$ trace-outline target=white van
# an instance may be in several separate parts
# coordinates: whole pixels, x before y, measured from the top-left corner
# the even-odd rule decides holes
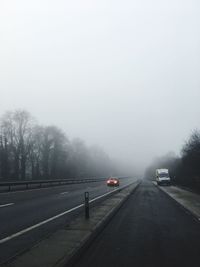
[[[169,173],[168,169],[157,169],[156,172],[156,181],[158,185],[167,184],[165,185],[170,185],[171,181],[169,174]]]

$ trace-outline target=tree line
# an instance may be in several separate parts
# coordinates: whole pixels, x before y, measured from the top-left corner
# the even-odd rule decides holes
[[[185,186],[190,187],[199,191],[200,191],[200,130],[196,129],[198,130],[194,130],[188,139],[183,146],[179,157],[173,153],[169,153],[162,157],[155,159],[153,163],[146,169],[145,176],[146,178],[153,179],[155,176],[155,169],[160,168],[168,168],[170,173],[171,178],[173,183],[179,184]]]
[[[64,132],[56,126],[40,126],[28,111],[24,110],[17,110],[15,111],[8,111],[0,118],[0,180],[15,180],[56,179],[79,178],[83,178],[105,176],[111,175],[115,170],[114,165],[106,153],[96,146],[90,147],[86,146],[82,140],[77,138],[70,141]]]

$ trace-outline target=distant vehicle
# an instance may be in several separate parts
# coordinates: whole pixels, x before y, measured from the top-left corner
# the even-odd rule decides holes
[[[119,179],[117,178],[111,177],[109,178],[108,178],[107,182],[107,186],[119,186]]]
[[[156,181],[158,185],[163,185],[161,184],[169,185],[171,184],[171,180],[170,178],[168,169],[157,169],[156,172]]]

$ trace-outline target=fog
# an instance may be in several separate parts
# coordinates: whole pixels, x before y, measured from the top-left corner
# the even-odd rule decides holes
[[[19,0],[0,0],[0,115],[9,110],[26,109],[42,124],[55,125],[63,129],[69,138],[80,137],[90,146],[97,144],[113,158],[119,161],[128,163],[135,168],[145,168],[153,158],[171,151],[179,154],[182,145],[193,129],[200,127],[200,74],[200,19],[199,15],[200,5],[199,0],[172,0],[164,1],[154,0],[150,1],[146,0],[135,1],[131,0],[120,1],[116,0],[83,0],[67,1],[37,0],[33,1]]]

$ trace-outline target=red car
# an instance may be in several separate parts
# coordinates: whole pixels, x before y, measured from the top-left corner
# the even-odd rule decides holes
[[[120,179],[111,177],[109,178],[108,178],[107,182],[107,186],[119,186],[119,180]]]

